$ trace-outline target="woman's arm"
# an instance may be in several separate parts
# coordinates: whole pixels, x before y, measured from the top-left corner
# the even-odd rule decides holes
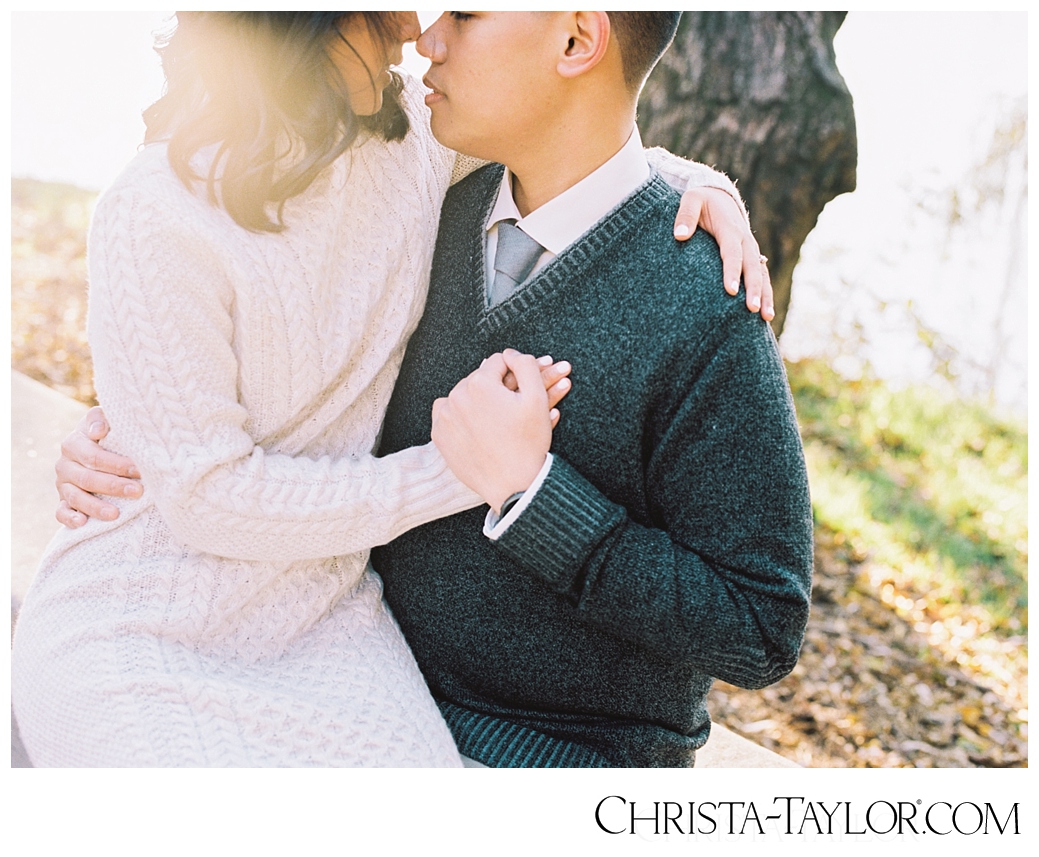
[[[238,399],[238,363],[232,343],[233,286],[225,273],[225,256],[200,230],[192,212],[161,204],[129,187],[99,200],[92,225],[89,258],[91,288],[88,330],[94,359],[96,386],[111,425],[113,448],[131,458],[140,471],[145,489],[178,539],[198,550],[241,559],[292,560],[356,552],[387,541],[417,525],[477,505],[481,500],[455,479],[431,443],[386,457],[310,458],[271,453],[256,444],[246,429],[248,414]]]
[[[454,185],[475,171],[486,165],[490,162],[459,153],[454,153],[455,157],[450,180],[450,185]]]
[[[703,164],[680,157],[661,147],[652,147],[645,150],[647,159],[650,164],[672,188],[681,192],[702,188],[714,188],[725,192],[735,202],[745,221],[749,226],[749,218],[743,201],[733,181],[725,174]]]
[[[108,435],[110,428],[102,408],[95,406],[89,410],[61,444],[61,455],[55,465],[56,487],[60,499],[55,519],[61,524],[73,529],[83,526],[89,518],[109,521],[119,518],[120,509],[103,497],[140,498],[143,494],[140,473],[132,459],[101,447],[100,442]],[[547,356],[538,359],[550,410],[550,422],[553,428],[558,423],[559,413],[556,406],[569,391],[571,384],[567,376],[571,368],[567,362],[553,362]],[[519,387],[512,375],[505,378],[505,386],[514,391]]]

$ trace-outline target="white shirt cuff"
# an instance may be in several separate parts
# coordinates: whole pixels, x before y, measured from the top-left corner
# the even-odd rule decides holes
[[[500,538],[531,502],[550,471],[553,459],[552,453],[548,453],[541,469],[529,487],[504,517],[499,519],[493,510],[488,510],[483,529],[483,534],[492,540]]]

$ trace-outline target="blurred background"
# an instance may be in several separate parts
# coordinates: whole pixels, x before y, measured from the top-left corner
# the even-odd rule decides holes
[[[830,200],[791,264],[789,310],[780,334],[809,462],[816,527],[817,572],[811,624],[800,664],[791,677],[753,694],[720,684],[711,696],[714,719],[802,764],[817,766],[1025,766],[1027,759],[1027,17],[1024,13],[851,13],[831,38],[837,69],[853,100],[857,187]],[[140,111],[159,96],[163,82],[152,36],[170,25],[172,13],[12,13],[12,368],[86,404],[94,402],[85,321],[85,233],[96,196],[131,159],[144,134]],[[727,168],[745,191],[755,221],[754,179]],[[420,76],[427,64],[408,47],[404,67]],[[419,13],[425,26],[439,13]]]

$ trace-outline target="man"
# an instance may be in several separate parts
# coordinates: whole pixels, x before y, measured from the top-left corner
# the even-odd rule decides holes
[[[677,13],[542,12],[538,13],[448,13],[423,35],[417,47],[433,62],[427,80],[434,132],[444,144],[505,166],[487,166],[453,188],[444,205],[427,309],[408,349],[384,427],[381,455],[430,437],[430,409],[463,374],[477,370],[434,411],[432,435],[453,470],[491,505],[418,527],[372,555],[389,601],[464,756],[489,766],[690,766],[711,728],[704,700],[714,677],[750,688],[769,684],[789,672],[796,660],[807,619],[811,566],[811,514],[801,446],[780,356],[767,324],[721,294],[721,262],[714,242],[702,233],[679,245],[666,226],[679,198],[647,167],[634,123],[638,90],[675,32]],[[508,347],[571,362],[573,385],[554,433],[548,429],[544,391],[532,360],[512,352],[486,359]],[[529,274],[497,276],[500,248],[513,255],[517,227],[538,240]],[[510,369],[520,384],[516,393],[501,384]]]
[[[427,79],[434,132],[447,146],[506,165],[485,167],[456,186],[445,204],[427,312],[408,349],[383,433],[382,455],[430,439],[432,406],[462,377],[481,366],[450,400],[438,402],[434,438],[460,478],[487,498],[493,513],[476,510],[416,529],[375,554],[389,600],[464,755],[486,765],[689,765],[710,731],[704,698],[714,676],[751,687],[777,680],[793,666],[804,630],[811,565],[811,521],[801,449],[781,362],[768,326],[723,294],[717,246],[700,232],[683,246],[670,235],[679,199],[648,169],[633,120],[638,91],[678,24],[674,13],[447,13],[421,38],[418,49],[433,62]],[[575,381],[554,434],[536,366],[505,347],[570,360]],[[516,256],[516,230],[528,230],[542,244],[522,273],[507,273],[502,256]],[[513,394],[501,382],[511,368],[520,388]]]

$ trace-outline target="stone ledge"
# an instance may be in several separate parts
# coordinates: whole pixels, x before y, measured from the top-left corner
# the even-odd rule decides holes
[[[86,407],[17,372],[12,372],[12,629],[20,605],[40,557],[58,525],[54,517],[57,502],[53,466],[60,452],[60,442],[72,429],[86,411]],[[719,724],[713,724],[709,742],[697,754],[697,768],[747,768],[800,767],[794,763],[732,732]],[[12,712],[12,767],[32,767],[20,739]]]
[[[55,518],[58,499],[55,488],[54,464],[60,452],[60,444],[87,410],[85,406],[18,372],[12,372],[11,402],[12,576],[12,611],[16,610],[24,595],[40,557],[59,525]]]
[[[54,485],[54,464],[59,454],[61,441],[72,429],[86,410],[85,406],[17,372],[12,372],[11,402],[12,440],[11,475],[12,504],[11,557],[11,604],[12,632],[19,607],[34,573],[40,557],[58,527],[54,515],[58,500]],[[19,735],[12,710],[11,725],[11,767],[31,767]]]

